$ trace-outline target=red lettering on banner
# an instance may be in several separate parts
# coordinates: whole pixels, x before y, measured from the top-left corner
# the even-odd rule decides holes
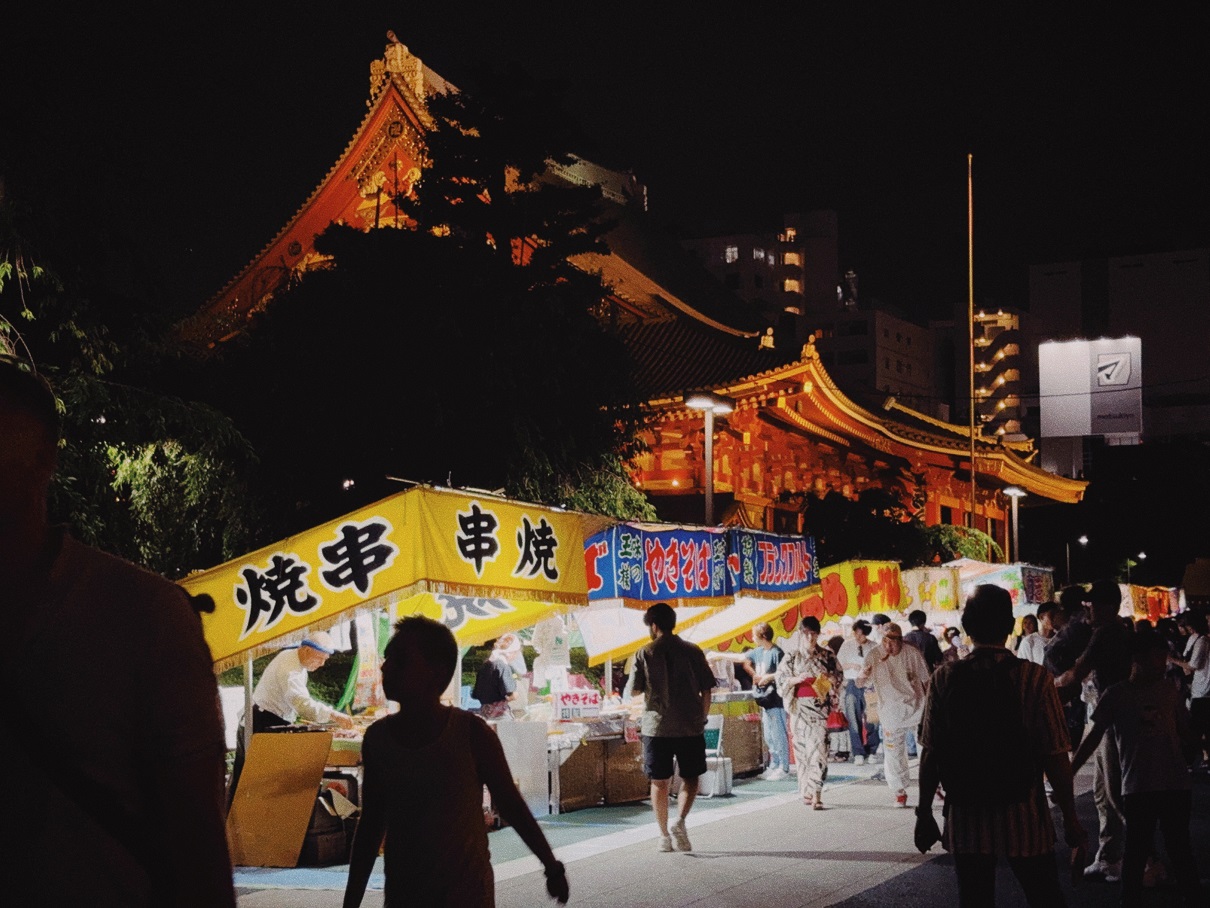
[[[697,566],[697,585],[699,590],[706,591],[711,591],[712,581],[711,563],[712,559],[712,547],[709,540],[703,540],[698,547]]]
[[[694,567],[694,563],[696,552],[696,545],[692,540],[679,543],[680,565],[680,572],[683,583],[683,587],[686,592],[691,592],[695,590],[697,579],[697,573]]]
[[[902,589],[899,579],[898,569],[891,566],[879,568],[879,584],[888,608],[897,610],[901,607],[902,595]]]
[[[786,612],[783,616],[782,625],[783,632],[787,634],[792,633],[797,627],[801,617],[801,613],[802,603],[800,603]]]
[[[661,544],[658,539],[646,538],[644,542],[645,550],[645,562],[644,569],[651,593],[656,594],[661,591],[661,586],[665,587],[670,594],[678,593],[679,565],[677,554],[677,543],[675,539],[670,539],[666,547]]]
[[[821,588],[825,614],[837,617],[845,615],[849,609],[848,593],[838,573],[833,573],[823,577],[821,581]]]
[[[777,556],[775,544],[769,541],[759,540],[755,543],[760,556],[760,567],[757,581],[759,585],[771,584],[775,573]]]
[[[607,541],[598,541],[585,549],[585,563],[588,593],[600,591],[604,585],[604,581],[599,572],[597,567],[599,560],[608,554],[609,548]]]
[[[853,572],[854,584],[856,590],[858,611],[868,611],[873,595],[877,591],[872,586],[869,576],[869,569],[863,566],[855,568]]]

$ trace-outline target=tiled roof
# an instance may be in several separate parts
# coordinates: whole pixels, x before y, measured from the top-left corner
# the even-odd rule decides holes
[[[757,337],[738,337],[718,331],[688,317],[683,316],[670,320],[631,324],[620,329],[619,333],[635,360],[635,380],[644,397],[650,400],[668,396],[678,396],[688,391],[717,387],[785,365],[798,359],[798,351],[761,348]]]

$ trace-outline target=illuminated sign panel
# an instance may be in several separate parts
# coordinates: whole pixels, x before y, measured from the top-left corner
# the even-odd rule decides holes
[[[1142,431],[1141,382],[1141,340],[1135,337],[1089,341],[1049,342],[1039,345],[1039,358],[1041,434],[1043,438],[1097,435],[1139,435]]]

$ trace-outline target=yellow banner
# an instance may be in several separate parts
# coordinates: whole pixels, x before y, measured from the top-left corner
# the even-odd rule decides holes
[[[580,515],[496,498],[421,487],[403,492],[246,556],[184,579],[181,584],[191,595],[208,594],[215,601],[215,611],[203,616],[204,631],[216,664],[224,666],[301,638],[305,630],[332,625],[354,607],[385,607],[425,592],[449,598],[447,602],[427,608],[454,629],[461,642],[471,628],[497,624],[490,617],[525,611],[518,603],[582,605],[587,602],[583,556],[584,534]],[[476,603],[505,601],[506,609]]]
[[[893,613],[902,610],[904,598],[898,562],[851,561],[819,569],[820,584],[808,591],[806,597],[792,604],[780,614],[768,620],[776,637],[789,636],[797,629],[803,617],[814,616],[823,624],[847,616],[852,617],[873,612]],[[722,652],[742,652],[754,645],[750,629],[728,640],[720,642],[716,648]]]
[[[960,578],[958,569],[953,567],[925,567],[901,571],[901,578],[905,596],[902,606],[903,610],[921,609],[927,612],[943,610],[957,610],[961,607],[960,592]]]

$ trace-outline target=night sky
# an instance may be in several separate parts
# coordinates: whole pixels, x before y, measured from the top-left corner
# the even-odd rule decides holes
[[[951,17],[912,10],[820,13],[821,4],[530,4],[455,4],[303,4],[214,5],[184,12],[164,5],[132,17],[116,6],[69,16],[56,4],[5,15],[0,170],[15,190],[46,209],[83,244],[98,236],[127,251],[108,264],[144,291],[169,293],[186,309],[214,293],[276,233],[333,164],[365,111],[370,60],[382,54],[387,28],[451,83],[470,86],[478,61],[516,62],[538,77],[559,80],[585,131],[583,155],[637,174],[648,186],[652,214],[686,234],[777,226],[784,211],[834,207],[840,218],[841,266],[859,271],[863,291],[921,314],[941,314],[966,301],[966,153],[974,154],[976,295],[980,303],[1023,305],[1027,264],[1101,255],[1189,248],[1208,244],[1205,65],[1206,7],[1189,4],[1108,19],[1102,5],[1074,13],[1054,7],[1025,20],[1017,7],[971,6]]]

